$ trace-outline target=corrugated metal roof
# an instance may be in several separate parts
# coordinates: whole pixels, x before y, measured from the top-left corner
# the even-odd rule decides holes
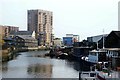
[[[19,35],[19,37],[23,38],[24,39],[35,40],[36,40],[36,39],[30,36]]]
[[[113,31],[116,35],[120,38],[120,31]]]

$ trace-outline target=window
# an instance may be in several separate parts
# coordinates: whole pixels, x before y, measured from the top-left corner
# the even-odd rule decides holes
[[[39,15],[41,15],[41,12],[39,12]]]

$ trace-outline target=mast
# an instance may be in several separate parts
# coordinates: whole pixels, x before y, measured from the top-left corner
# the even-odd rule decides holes
[[[97,51],[99,49],[98,46],[98,40],[97,43]]]
[[[104,28],[103,31],[103,50],[105,48],[104,45]]]

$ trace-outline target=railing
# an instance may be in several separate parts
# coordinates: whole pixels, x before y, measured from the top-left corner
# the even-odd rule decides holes
[[[81,79],[84,80],[96,80],[97,76],[97,73],[93,71],[89,72],[82,72],[81,75]]]

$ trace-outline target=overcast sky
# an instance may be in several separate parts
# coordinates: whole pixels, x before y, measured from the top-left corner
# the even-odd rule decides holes
[[[86,39],[87,37],[92,36],[99,35],[103,33],[103,28],[106,35],[107,34],[111,32],[113,30],[118,30],[118,1],[120,0],[0,0],[0,25],[6,25],[17,26],[21,29],[19,30],[27,30],[27,10],[34,9],[41,9],[51,11],[53,12],[53,32],[55,35],[55,37],[62,37],[69,33],[72,34],[80,35],[80,40]]]

